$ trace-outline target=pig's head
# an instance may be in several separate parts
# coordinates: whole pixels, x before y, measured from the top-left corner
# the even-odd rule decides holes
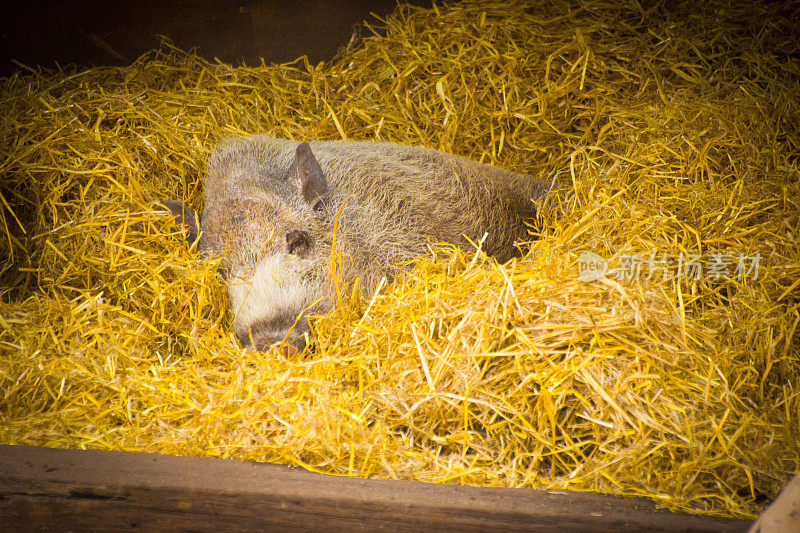
[[[213,155],[206,180],[205,207],[201,218],[180,202],[164,202],[178,223],[186,227],[187,240],[199,239],[199,252],[221,256],[220,271],[226,283],[235,332],[242,345],[264,350],[282,341],[291,349],[302,350],[308,341],[308,324],[305,317],[310,311],[331,305],[328,265],[330,261],[330,231],[322,215],[328,192],[328,184],[321,168],[307,143],[298,145],[292,160],[284,161],[260,152],[252,145],[233,144],[219,148]]]

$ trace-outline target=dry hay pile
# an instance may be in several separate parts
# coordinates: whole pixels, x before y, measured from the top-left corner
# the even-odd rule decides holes
[[[290,463],[327,473],[502,486],[531,486],[645,495],[673,509],[751,517],[798,469],[800,427],[798,348],[800,257],[795,239],[800,223],[800,69],[796,6],[750,4],[641,8],[634,2],[500,4],[476,1],[432,9],[400,8],[370,37],[355,40],[332,62],[239,68],[208,62],[166,45],[125,68],[29,72],[3,79],[0,128],[2,296],[0,306],[0,443],[145,451]],[[343,295],[341,307],[316,323],[317,351],[299,356],[243,351],[235,342],[214,260],[198,260],[166,218],[149,211],[158,199],[181,198],[202,207],[201,177],[211,148],[223,137],[260,132],[302,139],[370,139],[421,144],[548,178],[572,190],[561,211],[541,214],[547,229],[525,258],[500,266],[480,255],[442,247],[372,299]],[[578,256],[591,250],[622,268],[634,253],[672,261],[666,272],[614,275],[590,283],[578,279]],[[679,259],[697,253],[707,270],[691,275],[676,270]],[[761,258],[758,275],[736,276],[739,256]],[[729,277],[710,275],[730,258]]]

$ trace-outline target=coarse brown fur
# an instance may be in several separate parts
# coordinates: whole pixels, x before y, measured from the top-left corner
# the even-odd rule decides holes
[[[536,215],[533,201],[544,197],[551,185],[537,179],[423,147],[373,142],[311,141],[302,154],[296,142],[260,135],[225,141],[213,152],[205,181],[205,208],[201,221],[200,250],[223,255],[221,266],[231,292],[235,330],[245,344],[252,338],[259,349],[281,340],[306,306],[318,311],[332,307],[334,294],[331,278],[331,250],[336,223],[335,246],[341,257],[341,273],[346,283],[358,279],[364,294],[373,291],[381,277],[392,274],[398,262],[424,255],[428,242],[449,242],[470,249],[485,236],[482,249],[502,262],[520,253],[514,243],[528,237],[525,221]],[[322,170],[324,186],[311,184],[304,190],[303,161]],[[235,283],[255,283],[257,277],[275,277],[253,293],[235,294]],[[299,346],[306,327],[302,319],[288,340]],[[285,287],[302,285],[303,298]],[[247,311],[235,309],[247,303]],[[250,301],[262,297],[273,301]]]

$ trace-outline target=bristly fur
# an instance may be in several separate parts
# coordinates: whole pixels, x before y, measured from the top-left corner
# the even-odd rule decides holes
[[[205,182],[205,201],[200,249],[223,255],[222,269],[237,274],[228,280],[235,328],[241,338],[255,321],[272,320],[285,313],[297,316],[310,301],[319,300],[316,310],[333,306],[333,287],[329,280],[333,226],[337,222],[336,249],[344,258],[341,274],[346,283],[358,279],[363,292],[370,293],[383,275],[391,275],[396,263],[424,255],[427,242],[448,242],[467,247],[485,237],[482,250],[503,262],[519,253],[513,243],[527,237],[525,220],[536,216],[534,200],[544,197],[551,185],[541,180],[422,147],[386,143],[327,141],[310,141],[311,150],[328,183],[322,203],[311,205],[286,177],[296,157],[297,142],[259,135],[225,141],[213,152]],[[308,236],[309,254],[305,257],[289,256],[286,250],[285,236],[298,229]],[[258,290],[248,292],[239,286],[244,280]],[[276,276],[273,280],[259,279],[265,276]],[[267,295],[278,292],[279,299]]]

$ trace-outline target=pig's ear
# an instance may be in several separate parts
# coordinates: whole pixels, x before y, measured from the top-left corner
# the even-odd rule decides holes
[[[287,173],[287,179],[297,190],[312,208],[316,208],[324,199],[328,193],[328,184],[319,163],[312,152],[310,146],[306,141],[297,146],[294,160]]]
[[[169,200],[156,205],[154,208],[161,211],[169,211],[172,215],[176,224],[186,231],[186,239],[190,247],[197,240],[199,232],[198,223],[199,225],[199,218],[195,212],[181,201],[177,200]]]

